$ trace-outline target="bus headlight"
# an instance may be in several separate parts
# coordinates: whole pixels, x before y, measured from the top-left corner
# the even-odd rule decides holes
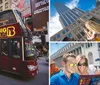
[[[31,71],[35,70],[37,67],[38,66],[28,65],[27,66],[30,71]]]

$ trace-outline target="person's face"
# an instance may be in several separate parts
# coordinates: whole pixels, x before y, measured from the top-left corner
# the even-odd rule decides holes
[[[50,66],[53,70],[55,68],[55,64],[51,64]]]
[[[64,61],[64,65],[63,65],[65,69],[65,71],[69,72],[70,73],[75,73],[77,64],[76,63],[76,59],[71,57],[68,57],[67,60],[66,64]]]
[[[85,59],[81,59],[79,63],[78,64],[78,69],[80,73],[84,73],[87,69],[87,67]]]

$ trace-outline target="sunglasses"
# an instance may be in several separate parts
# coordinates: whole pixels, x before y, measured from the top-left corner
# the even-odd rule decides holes
[[[72,67],[76,67],[78,65],[75,63],[70,63],[69,66]]]
[[[87,63],[78,63],[78,66],[88,66]]]

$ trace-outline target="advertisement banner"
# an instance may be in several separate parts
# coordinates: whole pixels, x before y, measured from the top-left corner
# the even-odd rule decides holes
[[[41,31],[47,30],[47,27],[49,19],[49,0],[31,0],[31,8],[32,12],[33,26],[33,31],[39,32],[38,31],[40,32]]]

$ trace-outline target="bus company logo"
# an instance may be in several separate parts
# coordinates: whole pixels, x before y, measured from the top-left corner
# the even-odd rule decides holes
[[[11,37],[15,35],[16,34],[15,27],[13,26],[7,26],[9,27],[0,28],[0,37]]]

